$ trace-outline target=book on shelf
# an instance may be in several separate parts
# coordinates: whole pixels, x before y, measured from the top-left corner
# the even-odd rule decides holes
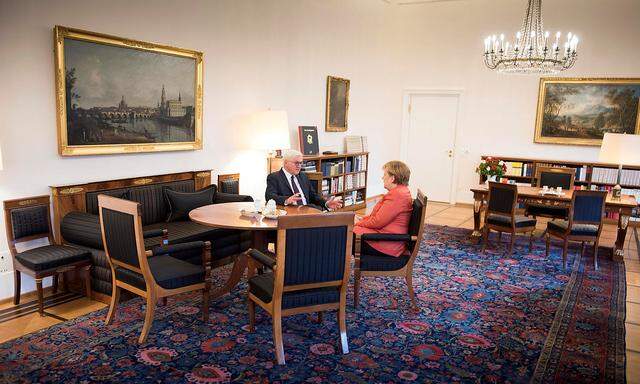
[[[344,160],[333,160],[331,161],[326,161],[322,163],[322,172],[324,177],[335,176],[339,175],[344,173]]]
[[[346,136],[345,139],[345,152],[348,153],[358,153],[363,152],[363,144],[362,137],[360,136]]]
[[[319,151],[318,135],[317,131],[317,127],[313,126],[298,126],[300,150],[305,155],[318,155]]]
[[[304,160],[302,166],[302,170],[306,172],[317,172],[317,170],[316,161],[312,160]]]

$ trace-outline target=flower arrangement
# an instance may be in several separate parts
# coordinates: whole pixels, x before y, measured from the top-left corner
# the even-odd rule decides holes
[[[477,166],[476,172],[481,175],[489,177],[494,176],[498,178],[502,177],[506,172],[507,170],[505,162],[496,158],[488,157]]]

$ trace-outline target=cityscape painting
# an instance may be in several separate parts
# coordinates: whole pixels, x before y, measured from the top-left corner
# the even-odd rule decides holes
[[[64,156],[145,152],[202,149],[202,53],[193,51],[56,26],[54,31],[56,54],[56,88],[57,96],[59,153]]]
[[[542,78],[540,84],[537,116],[534,142],[541,143],[587,145],[600,146],[605,132],[635,134],[640,134],[639,108],[640,96],[640,79],[574,79]]]

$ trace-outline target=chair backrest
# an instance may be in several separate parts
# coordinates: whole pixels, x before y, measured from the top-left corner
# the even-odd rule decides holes
[[[354,212],[333,213],[285,216],[278,219],[278,244],[285,245],[277,247],[277,265],[274,284],[274,298],[279,292],[332,286],[339,287],[344,286],[345,290],[348,283],[354,219]]]
[[[489,182],[488,202],[487,211],[487,215],[490,213],[499,214],[505,216],[514,216],[517,203],[517,186],[513,184],[509,184],[493,182]]]
[[[311,183],[314,187],[314,188],[317,193],[321,193],[322,191],[322,184],[323,176],[322,172],[305,172]]]
[[[140,208],[140,203],[104,195],[98,195],[98,203],[103,242],[107,259],[113,268],[120,267],[128,269],[144,275],[146,280],[151,275],[145,253]]]
[[[536,168],[536,173],[537,187],[547,186],[551,188],[555,188],[559,186],[566,190],[572,190],[574,186],[575,176],[576,171],[575,168],[549,167],[541,166]]]
[[[47,237],[52,245],[54,241],[51,229],[50,206],[50,200],[48,195],[9,200],[3,201],[5,216],[5,224],[7,237],[12,255],[16,254],[15,244],[40,238]]]
[[[231,174],[218,175],[218,183],[217,187],[219,192],[231,194],[239,194],[239,183],[240,173],[235,173]]]
[[[422,191],[418,188],[416,197],[413,201],[412,206],[412,211],[409,224],[408,234],[416,238],[416,241],[411,241],[409,245],[409,249],[412,255],[416,254],[423,236],[426,214],[427,198]]]
[[[606,198],[608,193],[607,191],[575,190],[572,197],[571,210],[569,216],[569,228],[574,224],[594,224],[600,226],[602,226],[605,209]]]

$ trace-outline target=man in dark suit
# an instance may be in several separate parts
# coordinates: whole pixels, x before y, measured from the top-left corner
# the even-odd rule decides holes
[[[278,205],[314,205],[326,209],[338,209],[342,207],[342,202],[340,197],[333,197],[326,201],[321,195],[317,193],[304,172],[300,172],[302,167],[303,157],[299,151],[293,150],[288,150],[283,153],[284,162],[281,170],[272,173],[267,176],[267,185],[265,193],[265,200],[273,199]]]

